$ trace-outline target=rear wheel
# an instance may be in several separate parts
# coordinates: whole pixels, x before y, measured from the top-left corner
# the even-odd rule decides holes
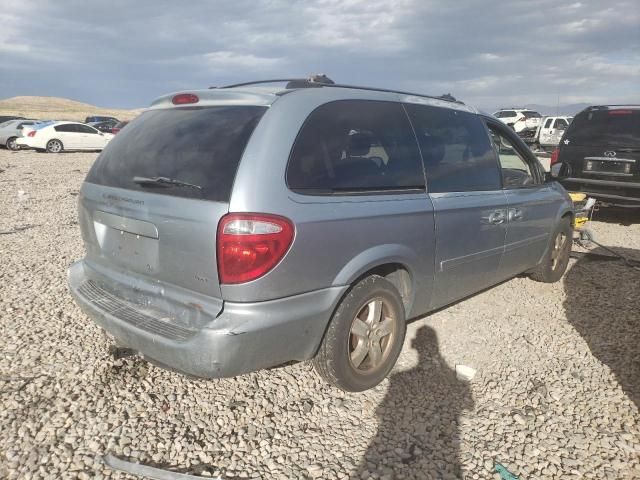
[[[49,153],[58,153],[62,151],[63,147],[62,142],[56,139],[53,139],[46,143],[46,151]]]
[[[356,392],[372,388],[381,382],[394,366],[402,348],[406,328],[404,307],[399,293],[392,283],[379,276],[370,276],[355,285],[340,303],[332,318],[318,353],[312,362],[319,375],[333,385],[346,391]]]
[[[17,143],[17,137],[9,137],[11,138],[7,139],[6,144],[7,149],[14,151],[16,151],[20,149],[19,145]]]
[[[555,230],[552,238],[552,242],[540,264],[529,274],[533,280],[546,283],[551,283],[556,282],[561,279],[567,268],[569,260],[573,238],[573,229],[570,218],[563,218]]]

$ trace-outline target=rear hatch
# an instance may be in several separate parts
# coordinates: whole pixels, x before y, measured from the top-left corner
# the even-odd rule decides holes
[[[209,305],[222,305],[216,262],[216,230],[219,219],[228,212],[228,204],[236,171],[246,144],[267,107],[250,105],[216,105],[210,106],[190,106],[148,110],[127,125],[107,146],[93,165],[83,186],[79,202],[80,222],[87,253],[85,263],[109,283],[112,293],[136,302],[135,292],[142,292],[136,300],[145,301],[144,292],[151,288],[155,294],[185,301],[200,297]]]
[[[635,183],[640,182],[640,109],[634,108],[613,108],[587,109],[576,116],[565,133],[560,143],[558,161],[563,163],[563,176],[593,180]],[[593,185],[600,184],[596,181]]]

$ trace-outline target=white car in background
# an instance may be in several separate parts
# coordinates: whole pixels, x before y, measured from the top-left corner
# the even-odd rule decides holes
[[[20,148],[28,148],[45,151],[51,153],[58,153],[64,150],[102,150],[113,137],[113,135],[108,133],[103,133],[92,127],[78,122],[60,121],[36,124],[22,130],[23,136],[16,141]]]
[[[533,130],[537,129],[542,116],[537,112],[532,110],[519,108],[504,108],[494,113],[493,116],[499,119],[504,123],[511,127],[518,133],[519,133],[526,129]]]
[[[32,125],[37,122],[34,120],[17,119],[7,121],[0,124],[0,144],[11,150],[17,150],[20,148],[15,141],[21,136],[23,128]]]

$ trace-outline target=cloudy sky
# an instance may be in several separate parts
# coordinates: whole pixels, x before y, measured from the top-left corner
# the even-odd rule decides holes
[[[0,10],[0,98],[22,95],[63,96],[107,107],[143,107],[161,93],[260,78],[297,77],[321,71],[340,83],[361,84],[436,94],[449,92],[469,104],[490,108],[510,104],[536,103],[549,105],[573,103],[640,103],[640,0],[605,0],[595,1],[545,0],[510,1],[498,0],[366,0],[272,1],[244,0],[222,1],[99,0],[3,0]]]

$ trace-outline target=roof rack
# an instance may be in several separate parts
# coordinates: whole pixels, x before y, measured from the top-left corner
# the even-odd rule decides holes
[[[309,88],[327,87],[356,89],[370,91],[393,93],[416,96],[450,102],[464,105],[464,102],[457,100],[450,94],[446,94],[439,96],[434,96],[417,93],[391,89],[343,84],[336,83],[324,74],[313,75],[308,78],[298,78],[278,79],[262,80],[233,84],[220,87],[208,87],[211,89],[218,88],[223,89],[254,85],[287,82],[286,89]]]

